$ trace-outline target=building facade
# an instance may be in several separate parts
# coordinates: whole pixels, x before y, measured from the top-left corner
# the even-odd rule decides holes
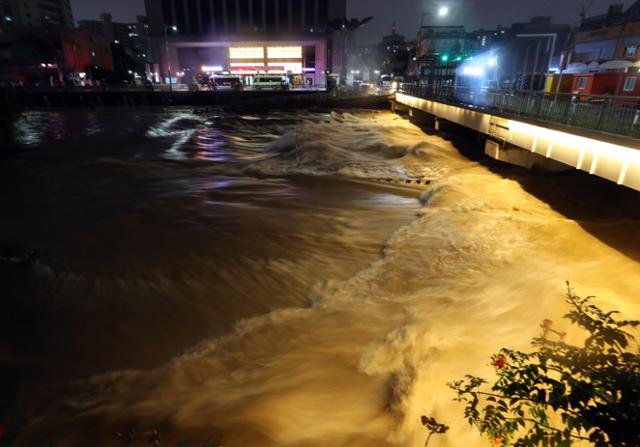
[[[606,14],[590,17],[584,19],[579,30],[575,33],[573,46],[571,54],[571,61],[580,63],[601,62],[613,60],[626,60],[634,63],[640,61],[640,1],[636,3],[625,11],[622,5],[611,5]]]
[[[67,28],[55,25],[47,25],[39,27],[16,27],[6,41],[0,42],[0,83],[6,85],[33,85],[54,87],[72,84],[82,79],[91,80],[100,80],[105,73],[113,70],[113,60],[110,42],[102,35],[90,30],[74,28]]]
[[[121,45],[124,50],[137,62],[143,64],[147,62],[148,47],[149,39],[149,26],[147,22],[146,16],[137,16],[136,22],[125,23],[113,21],[111,14],[102,13],[99,20],[78,20],[78,28],[91,30],[102,35],[110,42],[117,45]]]
[[[486,60],[490,61],[492,66],[486,72],[491,74],[491,85],[498,87],[520,90],[544,90],[548,72],[556,72],[567,62],[562,60],[563,51],[568,47],[571,35],[571,27],[567,24],[553,24],[551,17],[534,17],[529,22],[515,23],[509,28],[500,29],[495,31],[492,36],[486,36],[491,45],[478,47],[479,60],[484,54]]]
[[[326,70],[331,68],[333,58],[339,58],[338,50],[333,50],[331,37],[335,32],[335,23],[344,20],[346,13],[346,0],[145,0],[150,36],[152,60],[160,62],[157,70],[160,78],[166,82],[169,71],[173,81],[189,83],[196,73],[205,68],[219,68],[228,73],[242,76],[247,83],[251,83],[251,78],[262,73],[286,75],[306,84],[324,84]]]
[[[74,22],[70,0],[3,0],[0,3],[0,8],[4,13],[1,20],[5,24],[12,24],[16,26],[33,27],[37,27],[45,25],[57,25],[69,28],[74,28]]]
[[[420,78],[432,77],[436,65],[444,65],[448,71],[452,68],[450,62],[467,54],[473,52],[475,41],[472,35],[466,32],[464,26],[422,26],[419,30],[416,41],[416,76]]]

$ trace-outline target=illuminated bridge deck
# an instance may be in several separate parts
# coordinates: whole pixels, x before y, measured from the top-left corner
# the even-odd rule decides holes
[[[640,135],[640,112],[637,108],[635,98],[626,98],[616,103],[616,98],[607,98],[607,102],[588,102],[583,98],[574,98],[570,101],[557,95],[537,94],[522,95],[501,93],[502,98],[495,94],[472,95],[470,91],[457,91],[451,90],[428,95],[412,86],[403,85],[396,94],[395,102],[439,118],[474,130],[487,136],[486,153],[494,158],[510,162],[506,149],[510,148],[526,150],[533,157],[553,160],[636,190],[640,190],[640,141],[635,137]]]

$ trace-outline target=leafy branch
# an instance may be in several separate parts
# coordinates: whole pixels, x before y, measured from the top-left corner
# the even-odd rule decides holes
[[[616,319],[618,312],[613,311],[605,312],[592,303],[593,297],[579,297],[567,283],[566,303],[570,305],[570,310],[564,317],[572,324],[586,331],[587,335],[581,345],[573,345],[565,342],[565,332],[555,329],[551,320],[544,320],[541,325],[542,334],[531,341],[535,351],[527,353],[504,348],[490,359],[498,377],[488,390],[488,381],[471,375],[448,384],[456,393],[456,400],[465,403],[464,414],[469,422],[493,440],[494,445],[510,444],[521,447],[545,445],[562,447],[571,445],[575,441],[589,441],[597,447],[614,446],[627,447],[640,445],[640,359],[634,337],[627,331],[640,325],[638,321]]]

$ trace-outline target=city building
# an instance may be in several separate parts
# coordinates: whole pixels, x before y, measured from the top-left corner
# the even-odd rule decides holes
[[[380,44],[358,45],[350,55],[349,66],[356,76],[352,76],[365,82],[378,82],[382,71],[384,60]]]
[[[379,50],[382,57],[382,66],[379,68],[382,74],[390,75],[393,77],[405,76],[408,72],[410,61],[412,60],[414,52],[414,44],[411,42],[407,42],[405,36],[401,35],[397,33],[394,25],[390,34],[383,37]]]
[[[10,24],[15,26],[36,27],[46,25],[57,25],[69,28],[74,27],[74,22],[70,0],[0,0],[0,9],[3,13],[0,21],[0,25],[6,25]]]
[[[104,36],[91,30],[63,27],[55,25],[48,25],[39,27],[18,27],[10,34],[0,40],[0,82],[7,85],[23,84],[21,85],[59,86],[86,80],[102,79],[107,73],[113,70],[113,62],[110,42]]]
[[[431,77],[437,69],[437,72],[444,68],[448,73],[452,68],[452,62],[474,51],[476,43],[474,37],[466,32],[464,26],[421,26],[416,39],[415,64],[416,76],[420,78]]]
[[[585,17],[579,29],[574,36],[574,43],[571,53],[571,62],[588,63],[595,62],[599,63],[612,60],[624,60],[634,63],[640,61],[640,0],[625,11],[622,4],[611,5],[606,14],[589,17]]]
[[[100,34],[115,45],[119,45],[137,62],[144,65],[147,61],[149,34],[149,26],[145,16],[137,16],[136,22],[129,23],[113,22],[111,14],[104,13],[100,15],[100,20],[78,20],[78,28],[91,30]]]
[[[462,79],[464,85],[480,85],[487,87],[521,90],[544,90],[547,83],[548,72],[558,72],[567,62],[561,58],[569,44],[571,33],[570,25],[552,23],[551,17],[534,17],[528,22],[514,24],[508,28],[501,28],[491,31],[480,30],[473,33],[473,60],[465,63],[460,76],[475,79]]]
[[[343,50],[336,42],[346,42],[346,0],[145,0],[150,33],[150,49],[152,60],[161,62],[153,68],[153,77],[167,83],[170,72],[172,81],[190,83],[199,71],[222,71],[242,77],[246,84],[250,84],[255,76],[261,72],[291,77],[292,82],[318,85],[325,83],[326,70],[339,72],[344,69],[335,65],[345,59]]]
[[[60,30],[60,39],[62,46],[65,73],[77,74],[98,69],[102,71],[113,71],[113,62],[112,51],[110,42],[106,37],[95,31],[77,28]]]

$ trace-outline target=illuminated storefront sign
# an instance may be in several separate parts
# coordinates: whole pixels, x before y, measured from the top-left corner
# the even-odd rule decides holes
[[[267,55],[269,59],[302,59],[302,46],[284,46],[282,47],[267,47]]]
[[[264,67],[264,62],[232,62],[231,61],[230,66],[231,67],[247,66],[256,67]]]
[[[233,60],[234,59],[264,59],[264,47],[229,47],[229,58]]]
[[[268,63],[269,69],[271,72],[281,71],[285,73],[299,74],[302,73],[302,62],[280,62],[272,63]]]
[[[299,74],[303,73],[302,46],[270,46],[260,47],[255,46],[251,47],[229,47],[229,67],[231,72],[235,74],[267,73],[286,74]]]

